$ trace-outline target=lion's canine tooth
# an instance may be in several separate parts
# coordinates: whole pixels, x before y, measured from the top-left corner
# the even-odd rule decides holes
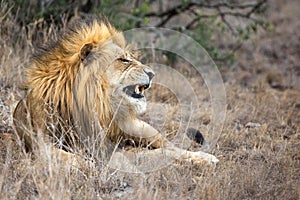
[[[135,93],[138,94],[140,94],[139,87],[139,85],[136,85],[135,89]]]
[[[141,86],[141,94],[144,94],[145,89],[145,85]]]

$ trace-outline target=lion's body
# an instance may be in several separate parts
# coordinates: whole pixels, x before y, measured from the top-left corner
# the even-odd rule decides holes
[[[26,72],[25,86],[27,90],[27,96],[20,101],[14,113],[14,121],[18,135],[24,141],[28,149],[39,147],[36,141],[42,133],[44,142],[57,144],[63,140],[70,148],[85,138],[93,137],[93,134],[105,133],[107,138],[115,142],[125,133],[137,138],[144,138],[156,148],[167,146],[164,138],[152,127],[146,123],[137,119],[137,115],[145,111],[146,101],[142,92],[149,87],[154,73],[149,67],[142,64],[134,58],[130,52],[126,50],[126,44],[123,34],[114,29],[108,22],[94,20],[90,22],[80,23],[63,34],[61,38],[40,50],[34,56]]]

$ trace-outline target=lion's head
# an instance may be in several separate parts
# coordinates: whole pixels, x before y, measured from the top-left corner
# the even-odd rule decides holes
[[[108,137],[116,139],[123,129],[126,129],[124,121],[129,118],[136,118],[136,115],[143,113],[146,108],[146,100],[144,95],[144,91],[150,88],[154,73],[151,68],[143,64],[135,58],[132,52],[127,49],[125,40],[123,34],[115,29],[107,21],[91,20],[93,21],[76,23],[57,40],[39,50],[34,56],[26,72],[26,80],[25,84],[28,90],[28,94],[25,98],[25,103],[19,103],[14,114],[15,122],[33,125],[34,130],[41,129],[46,132],[57,123],[49,115],[50,110],[54,110],[58,117],[55,118],[76,128],[77,134],[91,135],[92,124],[96,121],[107,133]],[[22,132],[22,130],[18,130],[19,135],[25,138],[31,138]],[[24,122],[27,117],[29,113],[31,122]],[[56,129],[55,132],[61,132],[63,129]]]
[[[154,75],[153,70],[136,59],[134,55],[130,51],[126,50],[125,46],[120,46],[114,39],[115,35],[104,43],[90,50],[79,68],[75,83],[75,91],[81,91],[83,92],[88,90],[87,86],[97,85],[106,91],[99,96],[97,101],[103,101],[103,97],[107,99],[113,107],[113,111],[121,112],[126,108],[126,113],[130,112],[133,114],[140,114],[144,112],[146,108],[146,101],[144,93],[151,85],[151,81]],[[75,93],[75,97],[79,99],[84,95]],[[90,96],[90,92],[89,94],[85,94],[85,96]]]

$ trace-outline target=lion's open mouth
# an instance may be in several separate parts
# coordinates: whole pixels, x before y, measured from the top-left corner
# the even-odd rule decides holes
[[[134,85],[131,85],[124,88],[123,91],[129,96],[135,98],[139,98],[137,99],[145,97],[144,95],[144,91],[150,87],[150,84],[138,84]]]

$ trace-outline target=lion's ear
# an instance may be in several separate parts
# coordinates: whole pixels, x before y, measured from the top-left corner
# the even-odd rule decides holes
[[[86,59],[86,58],[89,54],[93,48],[93,44],[91,43],[87,43],[89,44],[84,44],[80,50],[80,56],[79,54],[81,61],[82,61]]]

